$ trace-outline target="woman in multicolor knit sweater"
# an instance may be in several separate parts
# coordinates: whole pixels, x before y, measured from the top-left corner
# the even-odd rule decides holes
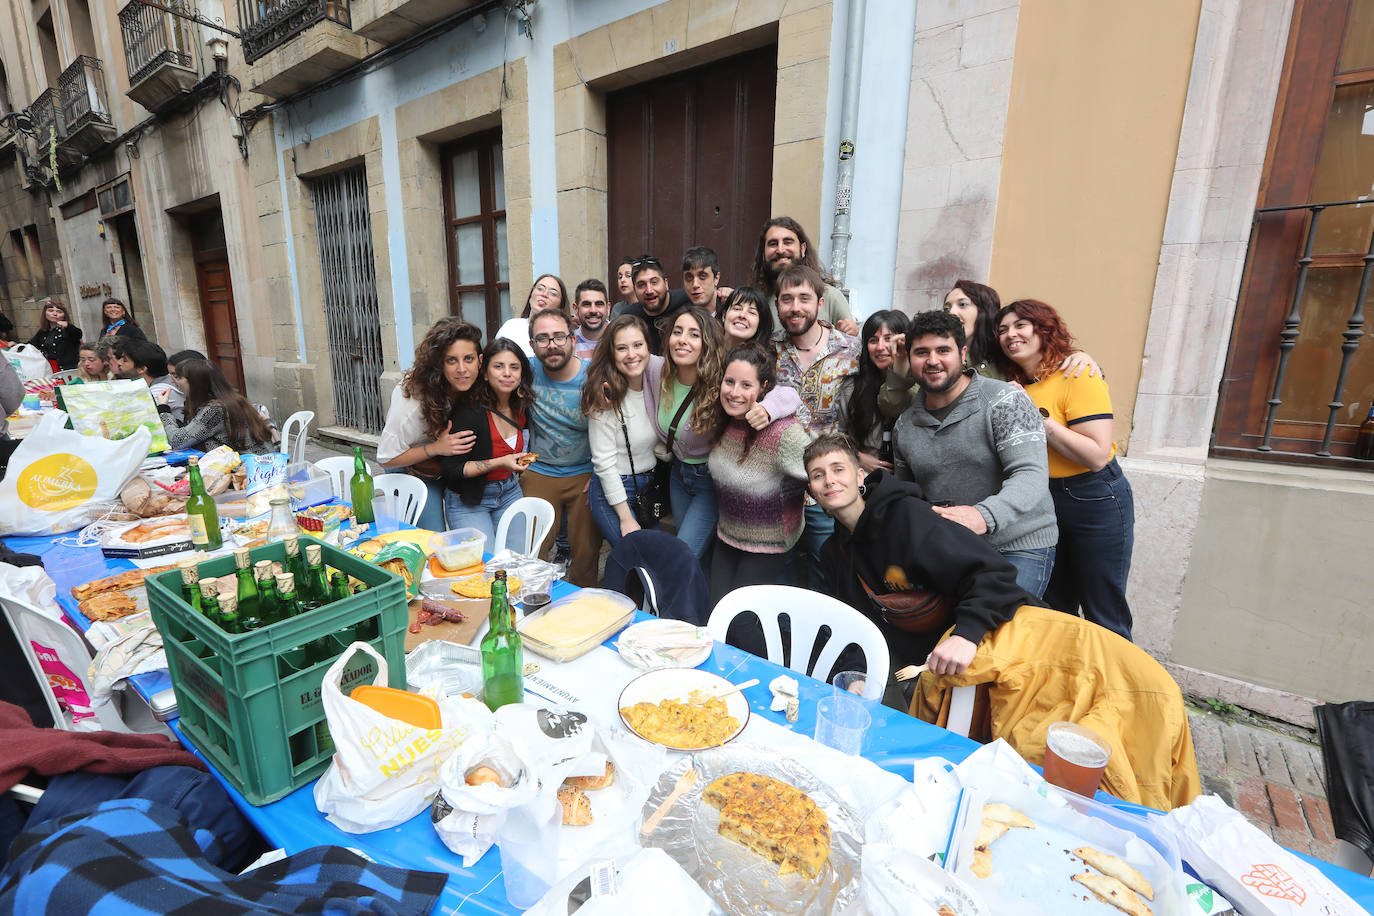
[[[715,548],[711,565],[712,605],[735,587],[776,583],[784,567],[786,555],[800,537],[803,527],[803,500],[806,478],[802,455],[810,440],[804,425],[793,416],[782,417],[755,431],[745,419],[746,413],[776,385],[776,365],[774,355],[755,342],[733,349],[726,357],[718,409],[720,435],[709,456],[710,473],[716,489],[719,514]]]

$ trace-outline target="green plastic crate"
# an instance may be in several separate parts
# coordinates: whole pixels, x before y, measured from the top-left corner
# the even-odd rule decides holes
[[[179,569],[148,577],[146,583],[152,618],[162,635],[178,705],[181,730],[252,805],[272,803],[323,773],[333,755],[320,694],[324,673],[350,643],[354,627],[372,620],[363,630],[377,634],[369,641],[387,661],[389,686],[405,689],[404,639],[408,620],[406,589],[401,577],[327,544],[300,537],[302,555],[307,543],[322,543],[324,564],[368,584],[368,589],[345,599],[249,633],[230,635],[183,601]],[[376,663],[369,654],[357,653],[341,678],[344,693],[357,684],[374,682]],[[201,563],[201,577],[234,574],[231,554]],[[285,546],[279,542],[252,549],[251,560],[285,561]],[[320,660],[296,667],[287,656],[311,643]]]

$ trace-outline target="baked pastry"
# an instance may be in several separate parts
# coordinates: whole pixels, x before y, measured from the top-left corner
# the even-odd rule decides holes
[[[557,791],[557,796],[563,810],[562,815],[562,824],[569,826],[586,826],[594,822],[590,798],[581,789],[565,785]]]
[[[169,518],[142,522],[117,534],[116,538],[130,544],[138,544],[178,537],[190,538],[191,533],[188,521],[184,518]]]
[[[565,779],[563,785],[585,790],[599,790],[611,785],[614,780],[615,771],[613,763],[608,760],[605,765],[605,772],[599,776],[589,776],[569,777]]]
[[[136,601],[125,592],[116,590],[101,593],[80,602],[78,606],[82,614],[92,621],[119,619],[135,612],[137,608]]]
[[[516,462],[519,467],[523,469],[527,468],[540,457],[537,453],[526,453],[517,459]]]
[[[747,772],[738,772],[717,778],[702,791],[702,800],[720,811],[718,834],[780,865],[781,875],[799,871],[808,878],[815,878],[828,860],[830,848],[830,831],[827,816],[806,793],[789,784],[765,775]]]
[[[129,570],[113,576],[109,576],[76,586],[71,589],[72,597],[79,602],[105,592],[116,591],[137,587],[143,584],[146,577],[175,568],[175,563],[150,568]]]
[[[1083,860],[1087,865],[1108,876],[1117,879],[1134,891],[1148,900],[1153,900],[1153,890],[1149,881],[1135,868],[1117,856],[1086,846],[1073,849],[1073,855]]]
[[[984,819],[982,823],[974,845],[975,850],[985,850],[995,841],[1011,829],[1009,825]]]
[[[1086,887],[1103,902],[1113,906],[1130,916],[1153,916],[1152,911],[1136,893],[1119,880],[1110,876],[1086,872],[1072,876],[1072,880]]]
[[[983,810],[983,820],[1005,824],[1011,827],[1034,829],[1036,825],[1027,816],[1003,803],[985,804]]]
[[[504,785],[501,777],[497,771],[491,767],[483,765],[475,768],[468,773],[465,780],[467,785],[472,786],[487,784]]]

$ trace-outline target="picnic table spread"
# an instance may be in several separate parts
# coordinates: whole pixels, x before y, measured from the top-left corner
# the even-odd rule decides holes
[[[221,774],[225,790],[262,834],[289,854],[328,843],[357,849],[381,863],[446,873],[450,875],[434,913],[521,913],[507,899],[496,848],[468,866],[440,840],[427,810],[400,825],[370,833],[345,833],[317,810],[313,781],[268,804],[254,806]],[[846,763],[831,758],[839,753],[814,743],[817,701],[831,695],[832,686],[717,641],[699,668],[737,684],[755,678],[759,684],[742,691],[750,709],[747,724],[733,746],[742,752],[753,747],[805,764],[812,760],[821,772],[835,772]],[[981,747],[973,741],[884,706],[867,704],[873,721],[864,738],[860,760],[848,759],[855,779],[879,785],[890,779],[912,780],[914,770],[933,757],[958,765]],[[525,678],[526,703],[544,702],[584,712],[597,728],[618,727],[617,710],[621,689],[642,672],[628,665],[615,650],[618,633],[583,657],[562,664],[539,658],[539,671]],[[176,557],[139,561],[105,558],[98,548],[70,546],[59,537],[6,537],[11,549],[40,555],[57,585],[57,597],[72,624],[84,632],[92,624],[80,613],[69,591],[74,586],[139,566],[173,562]],[[1302,856],[1357,903],[1374,913],[1374,881],[1324,862]],[[784,712],[771,710],[770,681],[784,673],[799,681],[797,721],[787,722]],[[145,699],[173,685],[167,670],[135,675],[130,682]],[[575,586],[559,581],[551,591],[554,599],[577,592]],[[1099,792],[1098,800],[1128,810],[1149,811],[1117,802]]]

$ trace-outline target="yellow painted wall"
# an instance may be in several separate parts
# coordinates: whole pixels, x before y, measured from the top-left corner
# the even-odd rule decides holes
[[[1102,363],[1111,386],[1118,444],[1128,439],[1173,174],[1201,0],[1153,0],[1144,4],[1119,0],[1023,0],[1020,10],[989,279],[1006,303],[1018,298],[1041,298],[1061,311],[1080,345]]]

